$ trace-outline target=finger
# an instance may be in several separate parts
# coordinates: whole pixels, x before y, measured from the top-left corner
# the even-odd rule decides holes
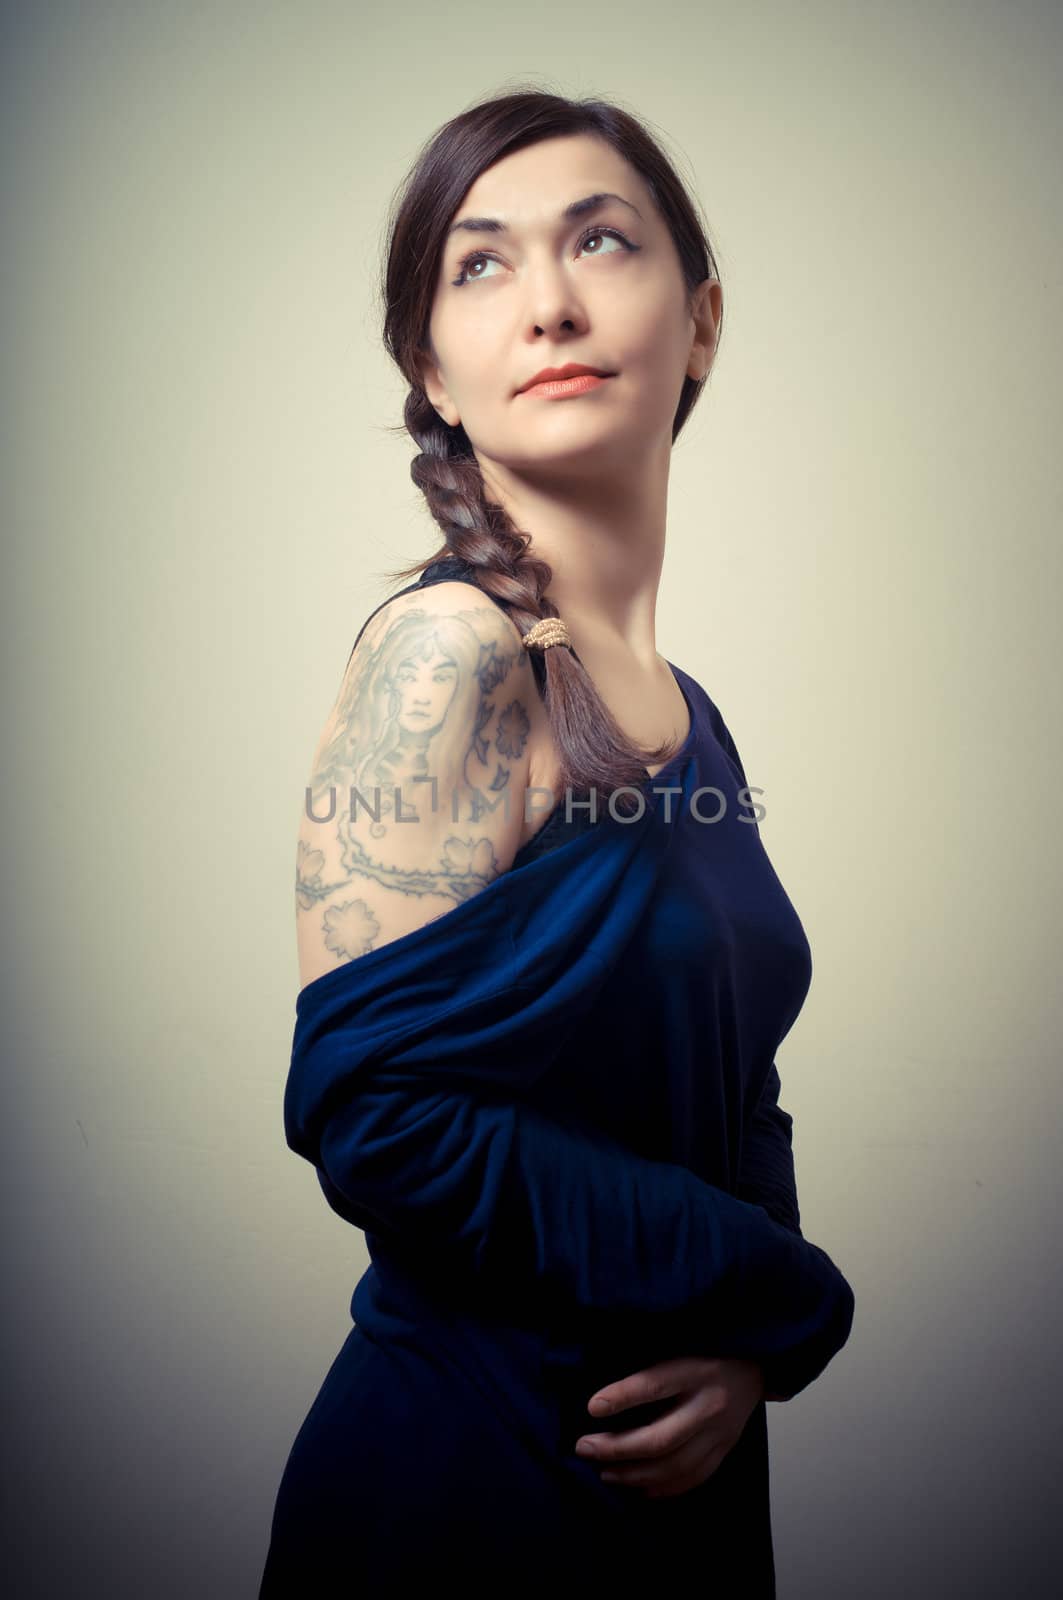
[[[728,1452],[715,1452],[702,1462],[696,1470],[682,1478],[658,1484],[647,1484],[641,1491],[646,1499],[669,1498],[685,1494],[710,1479],[719,1468]]]
[[[680,1394],[706,1381],[706,1369],[718,1363],[699,1357],[684,1357],[670,1359],[634,1373],[595,1392],[588,1401],[588,1411],[595,1415],[606,1415],[629,1407]]]
[[[580,1456],[607,1462],[631,1458],[655,1457],[671,1452],[687,1439],[703,1432],[711,1422],[711,1413],[706,1411],[703,1395],[693,1394],[672,1407],[663,1415],[641,1425],[621,1430],[586,1434],[577,1439],[575,1449]]]
[[[715,1442],[707,1450],[702,1441],[689,1441],[689,1446],[662,1460],[632,1462],[611,1467],[600,1474],[602,1481],[629,1488],[642,1490],[650,1499],[687,1492],[712,1476],[725,1458],[730,1448],[726,1443]]]

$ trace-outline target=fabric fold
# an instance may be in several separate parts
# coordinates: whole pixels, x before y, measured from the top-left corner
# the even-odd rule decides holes
[[[779,1103],[781,1087],[777,1064],[773,1061],[749,1126],[743,1136],[737,1193],[739,1197],[762,1206],[775,1221],[801,1235],[800,1213],[792,1146],[792,1118]],[[714,730],[722,747],[735,767],[743,789],[748,791],[748,781],[738,748],[723,718],[714,706]]]
[[[609,817],[558,849],[503,876],[447,914],[307,985],[300,993],[284,1109],[287,1143],[315,1167],[328,1204],[406,1264],[423,1262],[425,1273],[528,1315],[557,1314],[590,1339],[620,1325],[666,1346],[755,1359],[764,1365],[768,1391],[789,1398],[813,1381],[847,1340],[855,1307],[851,1288],[828,1255],[759,1204],[728,1193],[675,1162],[649,1159],[582,1118],[544,1113],[524,1098],[553,1061],[572,1020],[590,1007],[651,899],[672,836],[653,792],[640,820]],[[692,761],[656,779],[672,783],[681,804],[698,778]]]
[[[776,1222],[798,1234],[802,1234],[792,1146],[793,1118],[779,1103],[781,1085],[777,1067],[773,1063],[750,1125],[744,1136],[736,1192],[738,1197],[763,1207]]]

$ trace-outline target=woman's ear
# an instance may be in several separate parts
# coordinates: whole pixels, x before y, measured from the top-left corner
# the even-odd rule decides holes
[[[695,289],[692,296],[691,315],[694,331],[686,374],[699,382],[706,377],[711,369],[716,351],[722,311],[722,286],[718,278],[706,277]]]
[[[418,366],[419,381],[430,403],[448,425],[456,426],[460,420],[459,414],[444,384],[439,367],[430,354],[426,353],[419,359]]]

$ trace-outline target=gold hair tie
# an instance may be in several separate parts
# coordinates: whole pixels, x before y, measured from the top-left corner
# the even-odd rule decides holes
[[[571,650],[571,642],[566,625],[560,617],[546,617],[537,621],[529,631],[522,636],[522,643],[527,648],[537,647],[544,651],[554,645],[567,645]]]

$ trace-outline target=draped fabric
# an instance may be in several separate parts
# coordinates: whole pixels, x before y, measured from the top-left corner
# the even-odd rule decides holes
[[[714,703],[690,675],[672,667],[691,715],[690,735],[676,757],[642,787],[643,813],[570,824],[559,810],[510,870],[439,918],[314,980],[299,993],[283,1117],[289,1147],[313,1166],[328,1206],[365,1235],[371,1262],[353,1293],[352,1327],[291,1450],[278,1496],[261,1597],[321,1592],[339,1569],[363,1584],[457,1578],[474,1592],[539,1576],[658,1580],[699,1568],[706,1593],[755,1600],[774,1595],[764,1403],[717,1472],[685,1496],[653,1500],[600,1480],[599,1467],[572,1454],[581,1433],[626,1430],[669,1409],[669,1402],[594,1420],[585,1405],[597,1388],[672,1355],[745,1356],[763,1363],[768,1391],[791,1398],[813,1383],[848,1339],[855,1306],[850,1286],[827,1252],[801,1234],[790,1117],[781,1105],[777,1050],[801,1008],[812,976],[809,944],[752,819],[739,753]]]
[[[657,794],[640,823],[609,822],[494,883],[447,914],[317,980],[302,991],[284,1110],[288,1143],[316,1167],[326,1197],[336,1212],[374,1236],[381,1250],[394,1239],[405,1261],[424,1250],[436,1271],[480,1281],[469,1292],[570,1309],[576,1322],[635,1317],[676,1346],[764,1362],[770,1391],[793,1395],[818,1375],[835,1351],[848,1314],[849,1290],[828,1256],[756,1203],[735,1197],[681,1163],[648,1158],[580,1117],[539,1109],[534,1095],[574,1021],[596,1009],[599,994],[643,919],[679,827],[663,822]],[[779,1207],[781,1189],[772,1147],[757,1137],[755,1120],[745,1159],[770,1204]],[[690,763],[684,793],[695,787]]]

